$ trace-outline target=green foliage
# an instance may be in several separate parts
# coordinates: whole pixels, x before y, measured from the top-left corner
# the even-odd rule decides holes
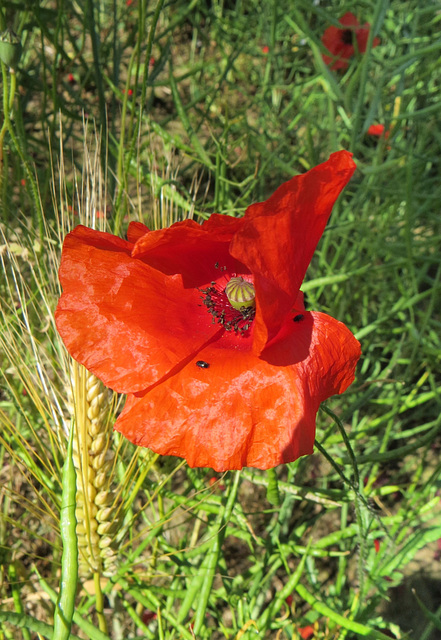
[[[439,122],[441,72],[438,4],[408,0],[318,3],[310,1],[204,0],[162,2],[102,0],[25,2],[7,0],[0,6],[0,31],[14,30],[24,48],[14,73],[2,60],[2,101],[0,111],[0,305],[0,425],[1,496],[0,535],[0,638],[64,637],[57,601],[68,605],[74,637],[96,638],[202,639],[300,638],[300,629],[310,626],[313,638],[397,637],[435,638],[431,631],[440,627],[438,604],[415,592],[412,623],[391,613],[396,591],[411,581],[418,558],[428,571],[439,538],[440,440],[440,343],[441,139]],[[123,235],[128,221],[138,219],[155,228],[191,216],[201,220],[216,212],[239,216],[250,203],[265,199],[282,181],[319,163],[341,147],[353,151],[358,170],[334,211],[303,285],[308,308],[323,310],[347,324],[361,341],[363,353],[354,385],[319,413],[316,453],[267,474],[249,469],[220,477],[209,470],[191,470],[178,460],[156,458],[115,436],[116,461],[112,477],[118,488],[114,506],[119,567],[113,576],[96,575],[68,585],[66,553],[76,545],[62,517],[68,482],[61,477],[67,448],[69,365],[52,318],[59,290],[56,273],[62,237],[73,223],[99,224]],[[381,45],[353,59],[347,71],[331,71],[321,60],[323,30],[351,10],[381,38]],[[389,136],[372,137],[367,128],[382,122]]]

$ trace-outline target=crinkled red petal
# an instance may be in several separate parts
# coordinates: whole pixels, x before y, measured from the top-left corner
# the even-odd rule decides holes
[[[191,220],[176,223],[169,228],[151,232],[143,237],[136,243],[132,255],[166,274],[182,274],[185,287],[199,287],[219,277],[220,269],[225,269],[230,273],[244,273],[244,267],[234,258],[230,255],[229,244],[234,234],[243,224],[243,220],[217,214],[213,214],[210,218],[201,225]]]
[[[359,28],[356,33],[357,43],[358,49],[361,54],[366,52],[370,29],[370,26],[367,22],[364,26]],[[380,40],[378,37],[374,37],[372,44],[372,48],[374,48],[380,44]]]
[[[145,235],[145,234],[150,232],[149,228],[141,222],[135,222],[130,222],[127,232],[127,237],[128,241],[132,243],[136,243],[139,239]]]
[[[251,205],[246,211],[242,227],[235,233],[230,246],[230,253],[253,273],[256,296],[256,315],[254,327],[254,349],[257,354],[261,352],[267,343],[277,335],[281,322],[293,307],[306,271],[318,242],[325,227],[336,199],[351,177],[356,167],[349,152],[341,151],[331,155],[328,160],[302,175],[296,176],[281,186],[267,201]]]
[[[167,276],[130,256],[134,245],[112,235],[79,226],[67,236],[64,243],[59,274],[63,291],[55,315],[58,330],[70,354],[111,388],[123,393],[140,391],[167,375],[172,369],[191,357],[208,341],[219,333],[219,325],[214,325],[201,300],[200,293],[195,289],[184,290],[181,276]]]
[[[313,451],[316,415],[320,402],[336,393],[342,393],[353,380],[355,367],[360,354],[360,344],[343,324],[324,314],[304,312],[302,319],[296,322],[291,320],[284,339],[269,347],[259,359],[250,349],[234,350],[229,343],[224,347],[222,338],[203,349],[177,373],[142,393],[128,396],[125,408],[114,427],[135,444],[147,447],[160,454],[184,457],[190,466],[211,468],[221,471],[249,466],[265,469],[294,460]]]
[[[333,26],[327,28],[322,37],[322,42],[324,45],[333,56],[337,58],[342,58],[349,59],[354,53],[354,48],[352,44],[346,43],[342,39],[343,29]]]
[[[340,24],[341,24],[345,27],[358,27],[359,23],[356,17],[353,13],[349,12],[346,12],[339,20]]]

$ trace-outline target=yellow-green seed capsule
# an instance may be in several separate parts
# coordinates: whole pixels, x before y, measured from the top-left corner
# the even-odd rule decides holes
[[[255,290],[253,284],[245,280],[241,277],[232,277],[225,288],[225,293],[231,305],[234,309],[249,308],[255,306]]]

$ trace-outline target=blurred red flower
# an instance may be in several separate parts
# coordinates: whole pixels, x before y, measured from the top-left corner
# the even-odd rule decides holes
[[[363,54],[366,50],[370,27],[369,22],[361,26],[356,17],[350,12],[346,12],[339,20],[342,27],[331,26],[326,29],[322,37],[322,43],[327,48],[331,55],[321,55],[324,61],[333,70],[349,68],[349,59],[354,55],[356,50],[354,44],[356,42],[358,51]],[[379,38],[375,37],[372,44],[372,48],[376,47],[380,42]]]
[[[148,623],[157,618],[157,613],[153,611],[146,609],[142,614],[142,622],[147,625]]]
[[[265,55],[269,53],[269,49],[270,50],[268,45],[263,45],[265,46],[262,46],[261,50],[264,55],[265,53]]]
[[[311,625],[307,625],[309,626],[302,627],[298,629],[299,634],[302,639],[303,640],[310,640],[308,639],[315,635],[314,629]]]
[[[221,479],[214,476],[209,479],[208,483],[210,487],[212,487],[216,484],[215,488],[220,491],[225,491],[225,486],[226,485],[219,481]]]
[[[384,135],[385,140],[386,139],[390,136],[390,132],[389,130],[385,130],[385,125],[381,124],[370,125],[367,131],[368,135],[376,136],[381,137]]]
[[[160,454],[184,457],[191,466],[209,467],[221,471],[249,466],[266,469],[313,452],[316,414],[320,403],[333,394],[342,393],[353,381],[355,367],[360,355],[360,345],[345,325],[321,312],[305,312],[300,286],[336,199],[356,169],[350,153],[343,151],[332,154],[328,161],[283,184],[267,201],[251,205],[241,219],[215,213],[201,225],[190,219],[173,224],[170,228],[150,232],[142,223],[131,223],[126,240],[78,225],[65,239],[59,275],[63,290],[56,312],[57,328],[71,355],[115,391],[128,394],[126,404],[114,427],[135,444],[147,447]]]

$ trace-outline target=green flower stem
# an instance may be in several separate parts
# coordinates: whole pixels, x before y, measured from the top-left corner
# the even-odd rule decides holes
[[[160,611],[160,616],[166,620],[168,624],[176,630],[181,640],[194,640],[194,635],[189,632],[186,627],[176,620],[172,613],[166,609],[161,609],[161,601],[150,591],[146,590],[142,592],[133,586],[122,577],[118,577],[116,581],[126,592],[145,607],[152,610]]]
[[[328,618],[340,626],[360,636],[374,640],[390,640],[390,636],[387,636],[379,631],[370,628],[362,624],[349,619],[339,614],[322,602],[316,599],[314,595],[309,592],[302,584],[296,584],[295,589],[302,599],[306,601],[315,611]]]
[[[415,589],[412,589],[412,593],[425,616],[430,621],[423,634],[420,640],[427,640],[431,634],[434,626],[438,631],[441,631],[441,606],[438,607],[435,613],[431,612],[418,595]]]
[[[8,111],[11,111],[13,106],[14,96],[15,98],[16,84],[16,75],[15,71],[11,70],[9,75],[10,79],[10,85],[9,100],[8,107],[9,107]]]
[[[269,503],[275,506],[280,506],[281,502],[278,483],[278,477],[276,472],[274,468],[270,469],[266,471],[268,481],[267,492],[267,499]]]
[[[301,559],[295,571],[290,576],[283,588],[277,592],[276,597],[272,600],[270,604],[264,611],[258,620],[257,625],[260,632],[266,631],[271,621],[275,619],[285,602],[287,597],[290,596],[297,587],[303,572],[306,560],[309,554],[310,546],[311,542],[309,542],[305,555]]]
[[[83,618],[78,612],[74,612],[73,617],[73,621],[84,633],[91,640],[110,640],[110,637],[99,630],[91,623]],[[47,593],[53,604],[56,604],[57,600],[57,594],[43,578],[39,574],[39,583],[44,592]],[[71,634],[70,638],[75,638]]]
[[[206,610],[211,591],[220,552],[225,534],[226,525],[230,520],[236,499],[239,485],[240,476],[240,472],[235,472],[230,488],[227,502],[224,508],[220,512],[218,518],[218,529],[211,552],[207,553],[201,566],[200,576],[202,580],[198,576],[194,582],[199,584],[201,582],[199,594],[197,598],[197,606],[194,623],[193,631],[196,637],[200,634],[205,618]]]
[[[198,153],[198,160],[211,170],[216,169],[212,162],[202,143],[199,139],[194,130],[190,121],[183,103],[180,96],[177,83],[173,73],[172,59],[170,57],[169,64],[169,77],[170,87],[178,116],[189,138],[194,151]]]
[[[317,488],[312,491],[304,487],[295,486],[291,483],[285,482],[278,480],[279,487],[284,494],[293,495],[299,500],[306,500],[318,503],[330,508],[340,507],[340,501],[344,501],[347,497],[344,491],[332,489],[327,490]],[[242,472],[243,477],[256,485],[268,487],[268,477],[259,475],[250,469],[244,469]]]
[[[13,107],[16,88],[16,74],[12,69],[8,75],[6,64],[1,62],[3,86],[3,110],[4,118],[2,127],[0,131],[0,188],[3,175],[4,140],[6,132],[10,126],[10,113]]]
[[[96,598],[95,607],[98,619],[99,627],[100,631],[107,634],[108,632],[107,623],[104,614],[104,598],[101,586],[101,576],[99,572],[95,572],[93,576],[94,580],[95,594]]]
[[[348,559],[346,554],[343,548],[342,548],[341,555],[338,560],[338,569],[336,583],[336,593],[339,597],[347,580],[347,571]],[[348,526],[348,503],[343,503],[341,507],[341,512],[340,516],[341,522],[340,531],[345,531]],[[344,539],[341,544],[342,546],[346,543]]]
[[[346,478],[350,483],[354,490],[354,503],[359,534],[358,536],[359,540],[358,569],[359,587],[359,593],[363,596],[365,581],[364,569],[367,552],[366,545],[366,541],[368,524],[366,521],[366,514],[369,510],[369,506],[365,498],[362,494],[362,489],[358,467],[356,458],[342,422],[326,405],[322,404],[321,408],[333,419],[339,430],[349,455],[353,471],[353,481]],[[361,598],[356,602],[359,606]]]
[[[159,0],[158,2],[151,20],[151,25],[148,37],[144,61],[144,70],[142,87],[141,92],[141,105],[146,104],[146,95],[148,80],[150,59],[152,51],[154,38],[157,26],[165,0]],[[145,12],[147,7],[144,7],[144,14]]]
[[[97,31],[95,17],[95,13],[94,0],[87,0],[85,8],[85,18],[88,24],[92,47],[93,61],[98,98],[100,118],[101,136],[102,141],[101,150],[102,166],[105,166],[107,133],[107,119],[105,98],[103,85],[102,70],[100,59],[100,36]]]
[[[0,61],[3,84],[3,114],[4,118],[2,126],[0,130],[0,199],[3,195],[4,159],[4,140],[6,132],[8,132],[14,147],[26,172],[26,178],[29,185],[34,206],[35,222],[39,230],[40,239],[43,241],[44,237],[44,214],[41,204],[38,187],[32,170],[21,145],[15,133],[13,125],[10,116],[13,106],[16,88],[16,74],[11,70],[9,74],[6,65]],[[8,80],[9,75],[10,83]]]
[[[326,413],[333,419],[339,430],[342,437],[352,464],[354,477],[354,482],[359,488],[360,482],[359,471],[355,455],[345,430],[342,422],[335,413],[324,404],[322,402],[321,409]]]
[[[197,606],[193,630],[196,636],[197,636],[203,624],[206,609],[215,573],[219,558],[220,551],[225,533],[226,523],[229,522],[237,494],[240,473],[236,472],[235,476],[230,488],[226,505],[219,510],[217,519],[211,531],[213,537],[211,545],[204,554],[204,559],[197,574],[193,579],[188,589],[179,611],[178,616],[178,622],[182,623],[185,619],[190,609],[197,601]]]
[[[125,134],[125,130],[122,126],[119,138],[117,172],[118,184],[121,185],[118,191],[115,206],[116,215],[114,222],[113,231],[117,236],[120,232],[124,213],[121,203],[124,192],[125,180],[124,172]],[[165,0],[159,0],[152,18],[145,55],[144,69],[144,73],[141,90],[141,110],[146,101],[146,95],[149,72],[149,63],[153,46],[153,42],[157,25]],[[145,17],[147,6],[144,0],[140,4],[139,9],[140,15],[138,40],[136,49],[138,57],[137,70],[139,66],[139,57],[142,35],[142,26],[145,21]],[[127,156],[126,166],[130,166],[135,150],[135,144],[138,140],[138,136],[132,136],[131,144]],[[129,82],[130,78],[128,77],[123,105],[124,112],[122,118],[123,123],[126,114]],[[139,117],[141,121],[142,111]],[[136,78],[136,83],[138,82],[138,78]]]
[[[370,53],[372,49],[372,45],[376,31],[381,21],[381,17],[383,16],[387,9],[389,2],[384,0],[377,0],[376,6],[373,18],[373,24],[369,34],[366,51],[360,64],[361,69],[360,76],[360,82],[357,93],[357,100],[352,120],[352,129],[349,150],[355,153],[358,140],[359,132],[365,100],[366,87],[368,79]]]
[[[73,460],[73,436],[74,430],[72,426],[68,446],[62,473],[62,497],[60,519],[60,528],[63,547],[59,596],[54,610],[54,627],[53,640],[69,640],[75,605],[75,599],[78,577],[78,550],[76,532],[76,519],[75,515],[76,499],[76,475]]]
[[[14,606],[17,613],[21,615],[25,612],[24,611],[20,595],[20,592],[18,584],[17,577],[16,567],[14,563],[11,563],[8,568],[8,577],[12,592],[12,596],[14,601]],[[28,629],[23,628],[22,633],[24,640],[32,640]]]
[[[27,629],[36,633],[49,640],[56,640],[54,633],[53,627],[30,616],[7,611],[0,611],[0,622],[6,622],[18,629]],[[69,640],[82,640],[79,636],[72,634],[69,635]]]
[[[3,181],[3,169],[4,147],[4,138],[7,130],[9,117],[9,106],[10,102],[8,77],[6,65],[0,61],[1,70],[2,72],[3,94],[3,123],[0,132],[0,193],[2,192],[1,188]]]

